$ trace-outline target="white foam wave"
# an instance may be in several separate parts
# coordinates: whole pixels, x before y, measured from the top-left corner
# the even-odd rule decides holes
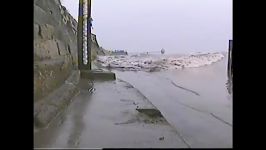
[[[188,55],[178,56],[152,55],[139,55],[117,56],[100,56],[96,59],[105,67],[112,68],[121,69],[125,71],[129,70],[134,71],[141,71],[139,70],[146,71],[166,70],[177,69],[188,68],[206,66],[204,65],[209,65],[220,60],[225,56],[221,53],[215,52],[217,53],[201,53]]]

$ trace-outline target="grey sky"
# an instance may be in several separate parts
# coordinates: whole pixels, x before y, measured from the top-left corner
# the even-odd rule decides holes
[[[228,40],[232,38],[232,0],[92,0],[92,13],[94,32],[97,36],[98,41],[101,46],[107,49],[124,49],[130,52],[151,51],[160,51],[161,47],[165,49],[167,53],[203,52],[223,51],[227,51],[228,47]],[[77,18],[78,12],[78,0],[61,0],[63,4],[75,18]]]

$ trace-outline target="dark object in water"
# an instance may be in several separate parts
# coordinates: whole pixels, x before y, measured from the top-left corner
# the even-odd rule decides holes
[[[161,49],[161,54],[164,54],[165,52],[165,50],[163,49]]]

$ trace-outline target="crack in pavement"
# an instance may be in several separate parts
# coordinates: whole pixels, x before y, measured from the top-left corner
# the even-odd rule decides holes
[[[220,121],[232,127],[232,124],[224,120],[217,116],[212,113],[207,112],[202,110],[200,110],[189,105],[179,102],[178,103],[193,110],[199,112],[206,114],[207,114]]]
[[[211,115],[215,118],[219,120],[232,127],[232,126],[233,125],[228,122],[215,115],[212,113],[209,114]]]
[[[194,91],[183,87],[178,85],[172,81],[171,82],[174,86],[179,88],[190,92],[198,96],[200,96],[200,94]]]
[[[168,78],[163,78],[171,82],[171,84],[178,88],[179,88],[192,93],[198,96],[200,96],[200,94],[195,91],[194,91],[190,89],[188,89],[184,87],[178,85],[170,79]]]
[[[177,101],[178,103],[195,111],[203,113],[210,115],[214,118],[232,127],[232,124],[224,120],[217,116],[212,113],[207,112],[193,107],[189,105],[182,103],[178,101]],[[192,90],[184,88],[184,87],[179,86],[172,81],[172,80],[168,78],[164,78],[166,79],[170,81],[171,81],[172,84],[177,87],[182,89],[193,93],[199,96],[200,96],[198,93]]]

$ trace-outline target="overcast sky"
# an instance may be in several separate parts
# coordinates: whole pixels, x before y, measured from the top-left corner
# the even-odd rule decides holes
[[[227,51],[228,47],[228,40],[232,38],[232,0],[92,0],[92,14],[94,31],[91,31],[96,34],[98,42],[101,46],[107,49],[124,49],[130,52],[151,51],[159,51],[163,48],[169,53],[203,52]],[[77,19],[78,13],[78,0],[61,0],[63,4],[73,16]]]

